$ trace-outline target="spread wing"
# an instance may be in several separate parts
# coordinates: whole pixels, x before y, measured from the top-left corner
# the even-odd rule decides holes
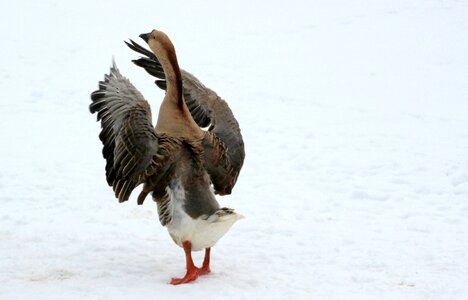
[[[138,90],[126,78],[121,75],[114,62],[109,74],[105,76],[105,80],[99,82],[99,89],[90,94],[92,101],[90,108],[91,113],[97,113],[97,120],[101,122],[102,130],[99,137],[103,144],[103,155],[106,160],[106,176],[108,184],[112,187],[119,202],[127,201],[132,191],[140,182],[141,177],[154,162],[158,149],[158,140],[152,124],[150,106]]]
[[[205,167],[210,176],[216,192],[221,195],[230,194],[236,182],[245,157],[244,144],[238,123],[227,103],[222,99],[213,91],[205,86],[193,75],[181,69],[183,84],[183,91],[185,101],[196,123],[201,127],[205,127],[210,126],[208,132],[206,132],[203,143],[205,150]],[[161,65],[154,54],[130,39],[130,43],[125,42],[131,49],[145,56],[133,61],[137,65],[144,68],[148,73],[158,78],[155,82],[162,89],[166,90],[166,83],[164,73]]]
[[[244,144],[238,123],[226,101],[220,98],[215,92],[210,89],[205,87],[196,77],[186,71],[182,71],[184,96],[186,103],[196,122],[202,127],[210,125],[209,130],[206,134],[203,142],[205,150],[205,164],[214,186],[216,192],[221,195],[230,194],[236,182],[245,158]]]

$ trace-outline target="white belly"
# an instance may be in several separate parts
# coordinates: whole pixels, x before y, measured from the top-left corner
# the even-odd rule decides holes
[[[172,221],[168,224],[166,226],[174,242],[181,247],[183,247],[182,243],[185,241],[190,241],[192,246],[192,251],[197,251],[214,246],[219,239],[226,233],[235,222],[243,217],[242,215],[235,213],[225,214],[217,212],[210,216],[202,216],[196,219],[191,218],[182,208],[185,200],[184,190],[179,187],[173,190],[169,190],[169,194],[171,198],[172,205]]]

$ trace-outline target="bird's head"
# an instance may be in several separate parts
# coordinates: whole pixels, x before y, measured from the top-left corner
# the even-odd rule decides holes
[[[169,56],[175,56],[175,50],[173,45],[171,41],[167,35],[164,32],[154,29],[150,32],[141,34],[138,36],[143,39],[149,46],[153,52],[156,56],[160,56],[165,54]]]

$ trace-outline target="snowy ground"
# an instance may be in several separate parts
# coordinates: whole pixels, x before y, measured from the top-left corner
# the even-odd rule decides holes
[[[388,299],[468,299],[468,4],[463,1],[402,1],[283,1],[253,2],[140,1],[139,5],[126,1],[17,1],[0,2],[0,91],[0,135],[3,141],[0,150],[0,299],[183,299]],[[129,61],[136,56],[122,42],[156,27],[167,32],[175,44],[182,68],[191,72],[229,101],[242,126],[248,158],[232,196],[218,199],[248,217],[232,229],[213,250],[212,273],[193,284],[175,287],[167,284],[170,278],[184,274],[184,256],[158,221],[152,201],[139,208],[134,195],[130,202],[119,205],[105,182],[101,146],[98,139],[99,125],[88,111],[89,95],[109,68],[113,54],[122,72],[132,80],[156,108],[163,95],[148,76]]]

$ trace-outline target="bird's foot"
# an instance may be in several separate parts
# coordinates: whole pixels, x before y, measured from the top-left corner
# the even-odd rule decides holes
[[[207,274],[211,272],[210,267],[210,248],[205,248],[205,255],[203,263],[202,268],[199,268],[194,265],[191,254],[191,245],[190,241],[185,241],[182,243],[186,256],[186,260],[187,264],[186,266],[187,270],[186,275],[182,278],[172,278],[169,284],[176,285],[183,284],[191,282],[196,280],[199,276]]]
[[[203,275],[209,274],[211,271],[209,266],[207,267],[203,266],[203,267],[199,269],[199,274],[200,276]]]
[[[210,252],[211,248],[206,248],[205,251],[205,255],[204,259],[203,264],[200,270],[200,275],[205,275],[210,273],[211,272],[210,267]]]
[[[202,274],[202,269],[195,267],[187,271],[186,275],[182,278],[172,278],[169,284],[176,285],[188,283],[194,281],[201,275],[204,275],[204,273]]]

